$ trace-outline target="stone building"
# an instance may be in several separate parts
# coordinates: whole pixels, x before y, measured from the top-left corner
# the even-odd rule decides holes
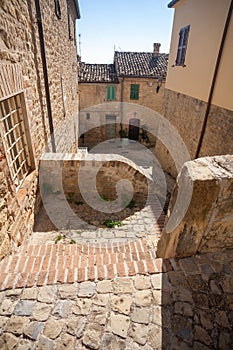
[[[164,109],[163,114],[177,129],[184,141],[192,159],[202,156],[209,156],[233,153],[233,71],[232,67],[233,55],[233,33],[232,2],[228,0],[219,1],[205,0],[174,0],[169,3],[168,7],[175,9],[174,21],[169,58],[168,70],[165,88]],[[175,175],[177,174],[170,156],[161,144],[157,142],[156,149],[156,154],[165,170]]]
[[[78,0],[44,0],[14,1],[2,0],[0,8],[0,147],[0,183],[1,203],[0,226],[0,258],[21,243],[32,229],[34,215],[37,186],[39,158],[44,150],[61,151],[69,151],[75,143],[75,117],[78,113],[77,82],[77,55],[75,35],[76,19],[80,18],[80,14]],[[70,132],[70,144],[61,136]]]
[[[90,147],[97,143],[107,139],[113,139],[121,136],[136,140],[140,137],[140,127],[143,123],[142,116],[134,115],[122,118],[124,112],[122,103],[132,103],[149,108],[161,114],[162,109],[164,90],[168,59],[168,55],[159,53],[160,44],[155,43],[153,52],[115,52],[113,64],[88,64],[81,62],[79,66],[79,88],[80,126],[81,135],[85,133],[85,145]],[[88,126],[93,118],[93,106],[97,105],[116,102],[113,113],[109,108],[109,114],[102,115],[100,122],[101,127],[97,127],[94,122],[92,130],[85,131],[91,127]],[[84,140],[80,140],[81,145]]]

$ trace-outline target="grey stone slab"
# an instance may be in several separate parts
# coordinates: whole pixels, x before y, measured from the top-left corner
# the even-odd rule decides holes
[[[20,316],[28,316],[32,315],[33,310],[36,304],[36,302],[31,300],[22,300],[17,303],[15,308],[14,310],[14,314]]]

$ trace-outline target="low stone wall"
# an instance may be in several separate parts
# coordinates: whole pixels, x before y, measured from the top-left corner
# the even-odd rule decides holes
[[[97,181],[101,181],[103,187],[106,186],[105,176],[107,176],[111,182],[122,179],[122,177],[127,178],[135,183],[140,188],[139,183],[147,183],[147,180],[151,180],[146,171],[142,167],[138,166],[131,160],[123,156],[115,154],[95,154],[78,152],[80,153],[45,153],[40,160],[40,168],[43,167],[50,175],[54,165],[55,168],[58,164],[61,169],[64,187],[68,191],[76,190],[77,183],[72,180],[73,176],[77,174],[80,168],[87,166],[91,168],[98,168],[99,172],[97,177]]]
[[[158,249],[157,253],[159,257],[182,257],[189,256],[200,253],[214,252],[233,248],[233,155],[220,156],[201,158],[185,163],[177,179],[177,184],[174,192],[172,196],[168,211],[168,216],[162,236],[158,244]],[[186,213],[183,218],[181,217],[182,209],[185,204],[185,195],[191,188],[193,190],[190,204]],[[176,203],[178,190],[182,190],[184,196],[180,202]],[[171,214],[176,204],[177,209],[175,217],[171,223]]]
[[[83,154],[79,153],[73,154],[60,154],[46,153],[42,158],[40,162],[39,180],[41,196],[43,201],[43,205],[50,219],[57,228],[62,229],[69,226],[72,221],[72,227],[78,227],[80,223],[78,218],[71,209],[71,203],[86,204],[91,208],[93,217],[102,212],[111,214],[116,212],[120,212],[133,200],[137,208],[143,207],[146,203],[148,195],[148,186],[152,183],[152,179],[139,167],[125,157],[114,154]]]

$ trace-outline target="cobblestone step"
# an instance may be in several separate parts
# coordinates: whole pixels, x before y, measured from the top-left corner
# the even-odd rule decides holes
[[[37,286],[42,286],[60,283],[68,283],[81,282],[89,280],[93,281],[109,279],[116,277],[122,277],[133,276],[137,274],[150,274],[173,270],[169,260],[156,258],[156,250],[148,247],[145,239],[139,239],[139,240],[122,244],[100,244],[96,245],[80,244],[39,244],[22,246],[15,254],[4,259],[0,264],[0,289],[19,288]]]

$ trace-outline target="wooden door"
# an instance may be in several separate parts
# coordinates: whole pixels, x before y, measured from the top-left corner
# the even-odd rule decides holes
[[[140,120],[136,118],[131,118],[129,121],[129,139],[134,140],[138,140],[139,136],[139,132]]]

